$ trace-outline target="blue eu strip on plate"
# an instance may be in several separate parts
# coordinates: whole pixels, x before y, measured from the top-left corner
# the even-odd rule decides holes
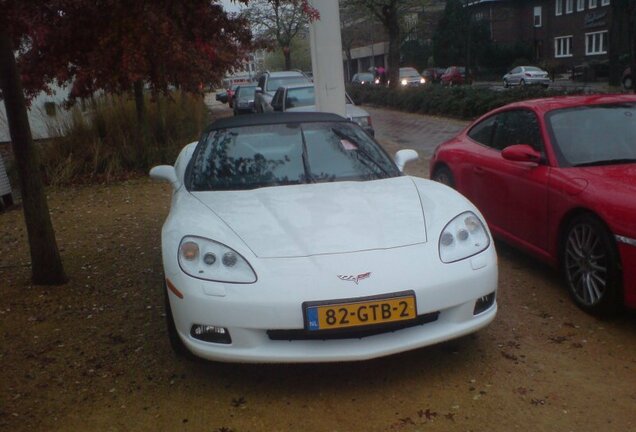
[[[308,328],[310,330],[319,330],[318,312],[317,308],[308,308],[306,311],[307,316]]]

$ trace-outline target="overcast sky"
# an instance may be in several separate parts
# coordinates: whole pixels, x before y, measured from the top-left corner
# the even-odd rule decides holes
[[[221,0],[221,4],[222,4],[224,9],[229,12],[238,12],[243,5],[239,6],[239,4],[230,0]]]

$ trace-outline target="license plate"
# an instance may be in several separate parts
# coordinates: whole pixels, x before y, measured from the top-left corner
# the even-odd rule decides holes
[[[337,300],[321,302],[308,302],[304,304],[305,316],[305,327],[309,330],[325,330],[367,326],[415,319],[417,315],[415,296],[411,290],[380,297],[372,297],[356,299]]]

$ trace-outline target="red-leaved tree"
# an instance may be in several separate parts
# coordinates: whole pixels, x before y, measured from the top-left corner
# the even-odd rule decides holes
[[[51,221],[26,112],[26,104],[30,98],[48,87],[54,81],[71,86],[71,100],[89,95],[98,90],[114,93],[135,90],[139,120],[143,123],[143,91],[145,86],[156,92],[167,92],[171,85],[187,91],[198,91],[201,85],[219,80],[229,68],[239,65],[250,43],[251,34],[245,19],[227,15],[216,0],[155,0],[151,2],[115,0],[0,0],[0,87],[6,108],[12,144],[19,176],[32,261],[32,280],[38,284],[62,284],[66,280]]]

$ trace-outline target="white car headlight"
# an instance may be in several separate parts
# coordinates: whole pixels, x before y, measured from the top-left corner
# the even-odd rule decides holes
[[[420,80],[420,84],[425,84],[426,82],[425,78],[422,77]]]
[[[445,263],[452,263],[475,255],[487,249],[490,243],[490,238],[486,229],[479,217],[472,212],[468,211],[457,216],[448,223],[440,235],[439,244],[439,252],[441,261]]]
[[[181,241],[178,252],[178,261],[181,268],[186,274],[195,278],[212,281],[234,283],[254,283],[257,279],[255,272],[247,261],[237,252],[225,245],[209,239],[193,236],[185,236]]]
[[[405,86],[406,86],[408,82],[407,81],[406,79],[402,79],[401,82],[402,85]]]

